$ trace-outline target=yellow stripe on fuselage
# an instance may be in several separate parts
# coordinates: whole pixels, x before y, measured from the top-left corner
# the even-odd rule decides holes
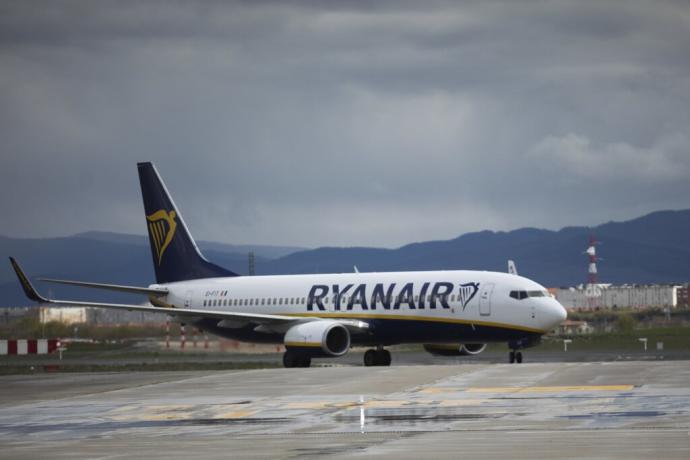
[[[321,343],[300,342],[286,342],[283,344],[287,347],[308,347],[312,348],[317,347],[321,347]]]

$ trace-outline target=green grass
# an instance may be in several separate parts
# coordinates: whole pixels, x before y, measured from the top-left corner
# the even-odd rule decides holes
[[[641,328],[623,332],[597,333],[586,335],[579,335],[564,337],[548,337],[543,340],[541,344],[532,349],[542,351],[563,350],[563,338],[573,340],[568,348],[593,351],[599,350],[603,351],[616,350],[640,350],[643,346],[639,339],[648,338],[648,350],[656,350],[656,342],[663,342],[664,350],[690,350],[690,327],[684,326],[667,327]]]

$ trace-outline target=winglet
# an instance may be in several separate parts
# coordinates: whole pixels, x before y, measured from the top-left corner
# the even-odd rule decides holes
[[[49,302],[49,300],[43,297],[38,293],[24,273],[14,258],[10,257],[10,261],[13,268],[18,278],[25,293],[28,298],[37,302]]]

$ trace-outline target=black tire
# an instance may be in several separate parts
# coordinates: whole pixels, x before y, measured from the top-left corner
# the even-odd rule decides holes
[[[291,368],[298,367],[299,363],[300,363],[299,358],[293,351],[289,350],[288,350],[284,353],[283,358],[283,364],[285,368]]]
[[[515,358],[517,363],[522,363],[523,361],[523,357],[521,352],[517,352]]]
[[[299,358],[299,366],[297,367],[305,368],[309,368],[311,364],[311,357],[309,356],[303,356]]]
[[[378,350],[376,354],[376,358],[377,364],[375,365],[382,366],[390,366],[392,360],[390,351],[384,349],[382,350]]]
[[[371,366],[375,366],[378,364],[376,351],[373,349],[369,349],[365,352],[363,362],[364,360],[364,365],[368,367]]]
[[[516,353],[514,351],[510,351],[509,356],[509,363],[513,364],[515,361],[516,357]]]

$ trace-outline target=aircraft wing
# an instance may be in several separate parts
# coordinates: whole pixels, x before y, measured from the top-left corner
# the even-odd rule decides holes
[[[128,286],[108,284],[87,282],[65,280],[61,280],[45,278],[37,278],[41,281],[59,284],[71,285],[75,286],[93,288],[124,292],[133,294],[152,295],[166,295],[169,291],[164,288],[149,288]]]
[[[92,307],[118,309],[157,313],[161,313],[180,318],[212,318],[227,322],[237,327],[244,324],[253,324],[262,325],[270,328],[288,326],[292,324],[323,320],[316,316],[302,316],[298,317],[285,315],[260,314],[210,310],[152,306],[144,305],[108,303],[49,299],[38,293],[14,258],[10,256],[10,261],[25,293],[28,298],[37,302],[63,306]],[[154,289],[71,281],[55,280],[45,280],[48,281],[81,286],[109,289],[133,293],[163,295],[168,291],[163,289]],[[368,323],[356,320],[340,319],[336,320],[353,331],[362,331],[368,328]]]

